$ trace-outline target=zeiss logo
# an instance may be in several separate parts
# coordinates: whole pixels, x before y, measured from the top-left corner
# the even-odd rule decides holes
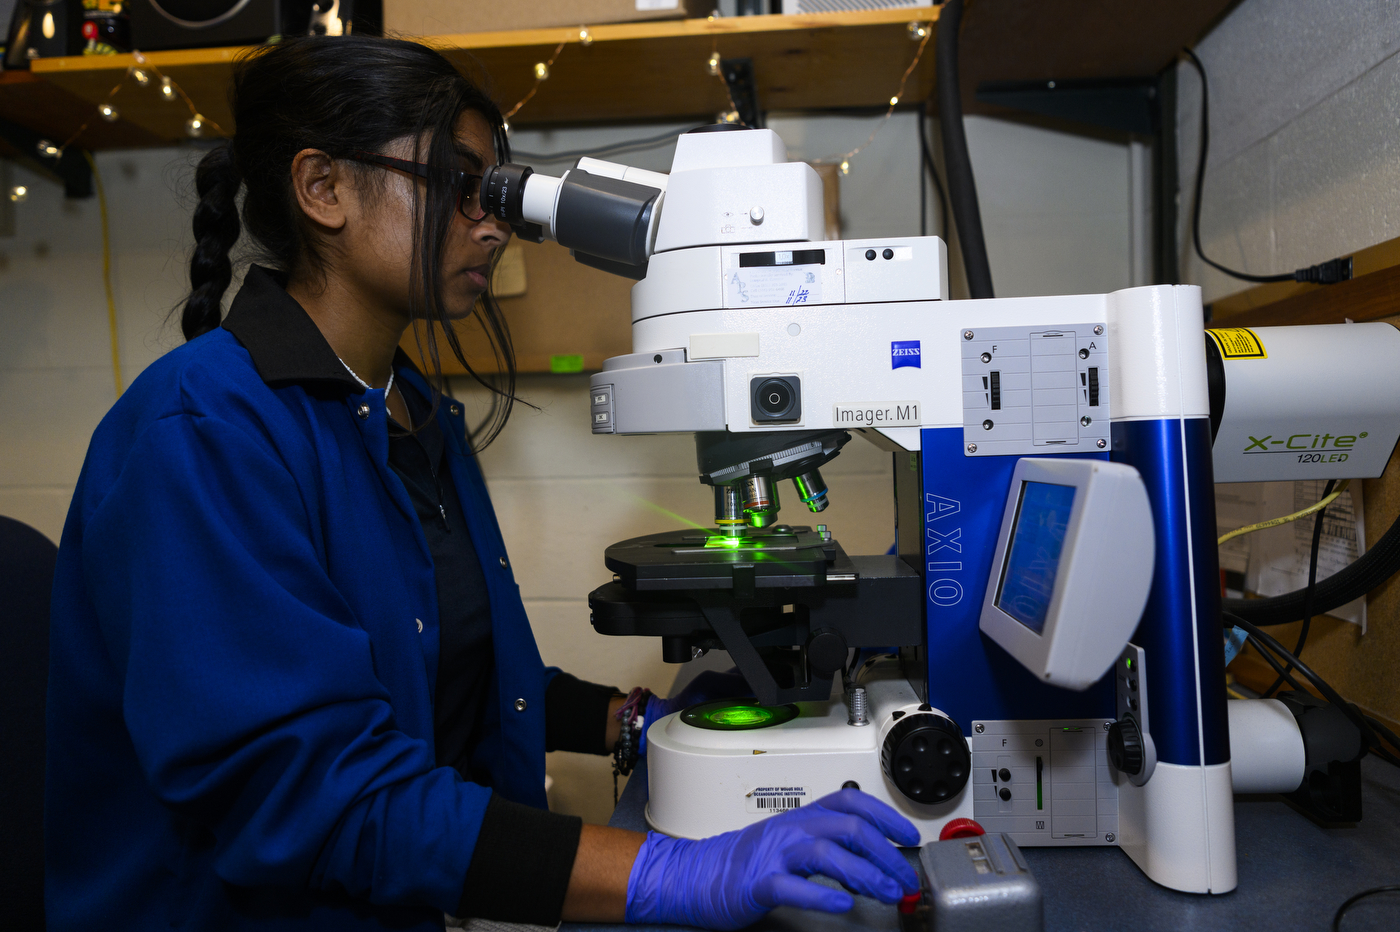
[[[921,368],[921,353],[920,341],[892,341],[891,346],[892,369],[897,369],[903,367]]]

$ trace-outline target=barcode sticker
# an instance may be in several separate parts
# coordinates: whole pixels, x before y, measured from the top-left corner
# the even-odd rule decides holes
[[[808,794],[806,788],[801,786],[766,786],[756,788],[746,794],[745,799],[747,812],[770,814],[800,807],[806,800]]]

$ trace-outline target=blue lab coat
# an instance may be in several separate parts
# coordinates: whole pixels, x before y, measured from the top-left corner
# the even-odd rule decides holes
[[[435,766],[433,700],[440,638],[433,565],[417,516],[402,484],[389,467],[384,393],[337,385],[333,352],[322,376],[281,379],[223,328],[176,349],[147,368],[102,421],[93,438],[63,534],[53,599],[46,818],[47,911],[50,929],[329,929],[438,928],[458,904],[490,794],[544,809],[544,689],[557,671],[542,666],[482,476],[467,447],[460,405],[443,405],[438,412],[457,489],[489,590],[496,667],[476,759],[488,761],[492,789],[465,782],[453,768]]]

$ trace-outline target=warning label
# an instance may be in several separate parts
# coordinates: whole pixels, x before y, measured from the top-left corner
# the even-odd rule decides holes
[[[1212,328],[1205,331],[1212,337],[1219,349],[1222,359],[1267,358],[1267,353],[1257,333],[1250,328]]]
[[[746,811],[753,813],[772,813],[800,807],[805,801],[808,794],[806,788],[801,786],[765,786],[754,789],[745,795]]]

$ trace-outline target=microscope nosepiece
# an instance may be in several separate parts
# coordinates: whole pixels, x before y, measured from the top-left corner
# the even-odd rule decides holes
[[[816,513],[824,511],[828,506],[828,488],[818,469],[814,468],[793,478],[799,497],[811,512]]]

